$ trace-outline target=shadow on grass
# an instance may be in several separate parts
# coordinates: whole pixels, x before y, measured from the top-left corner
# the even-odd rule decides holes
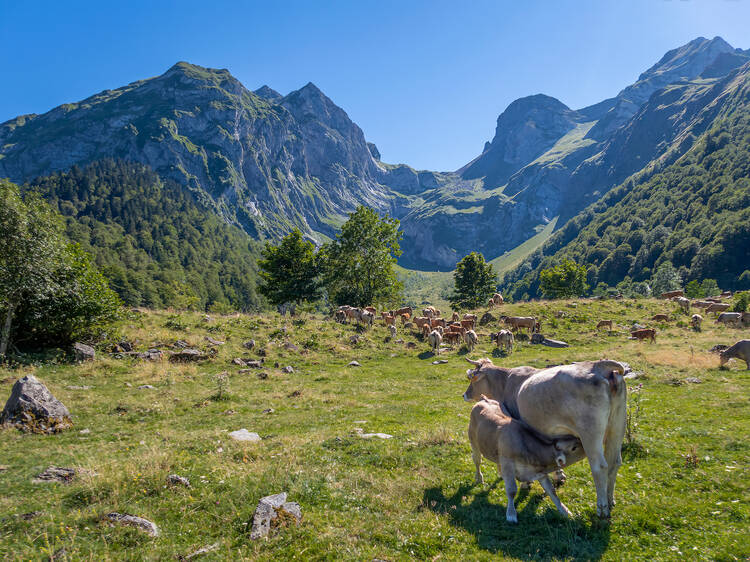
[[[435,352],[430,351],[426,351],[419,354],[418,357],[420,360],[424,360],[432,358],[436,356]]]
[[[506,500],[503,482],[499,479],[491,485],[478,489],[474,494],[470,495],[475,485],[462,484],[454,493],[447,495],[443,487],[434,487],[425,489],[420,510],[428,509],[436,513],[448,516],[452,525],[459,527],[475,535],[478,546],[484,550],[523,560],[549,560],[563,558],[597,560],[601,558],[609,543],[609,524],[594,517],[591,521],[575,516],[568,520],[562,518],[555,509],[552,503],[536,485],[530,490],[520,489],[516,497],[519,525],[508,524],[505,519]],[[492,502],[488,496],[493,493]],[[528,496],[528,501],[521,505]]]

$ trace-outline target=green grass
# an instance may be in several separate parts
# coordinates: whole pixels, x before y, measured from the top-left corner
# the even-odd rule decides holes
[[[566,350],[521,343],[511,356],[494,358],[495,364],[538,366],[605,357],[626,361],[646,375],[640,392],[643,407],[635,446],[626,450],[616,493],[618,503],[608,524],[596,520],[592,479],[585,461],[567,469],[568,482],[558,493],[575,516],[564,521],[537,484],[518,498],[519,526],[506,525],[504,488],[488,462],[484,466],[486,485],[473,485],[473,466],[465,433],[471,407],[460,399],[466,385],[464,352],[450,349],[441,355],[449,363],[435,366],[424,342],[399,327],[399,337],[417,344],[416,350],[388,340],[381,324],[365,332],[359,345],[349,343],[356,329],[316,317],[285,321],[275,315],[219,317],[205,323],[198,314],[147,313],[125,321],[122,330],[140,349],[179,338],[203,348],[206,334],[227,342],[215,358],[198,366],[118,360],[101,351],[95,362],[81,365],[43,363],[0,371],[4,396],[18,377],[33,372],[71,409],[76,428],[54,436],[27,435],[10,428],[0,431],[0,559],[39,561],[63,546],[72,560],[168,560],[218,541],[221,548],[201,560],[393,560],[602,559],[606,560],[701,559],[735,560],[750,557],[748,461],[750,457],[750,377],[741,364],[719,371],[717,357],[705,351],[716,343],[730,344],[748,333],[707,323],[701,334],[686,328],[687,318],[660,326],[656,344],[629,341],[624,328],[610,334],[593,329],[598,319],[613,318],[617,324],[643,321],[673,305],[655,301],[529,302],[503,307],[507,313],[540,315],[546,335],[572,343]],[[259,497],[284,490],[302,506],[304,520],[299,527],[285,528],[268,540],[251,542],[246,527]],[[241,343],[252,337],[266,351],[267,379],[240,372],[229,360],[243,354]],[[101,522],[101,516],[111,511],[129,512],[155,521],[163,533],[158,539]],[[50,465],[88,468],[99,474],[68,484],[33,485],[30,479]],[[226,432],[244,427],[264,437],[259,444],[232,443]],[[479,328],[481,342],[472,357],[493,356],[487,335],[497,324]],[[165,488],[165,477],[174,472],[190,478],[193,488]],[[391,433],[392,440],[363,440],[354,428]],[[228,371],[227,395],[218,400],[215,374]],[[283,348],[285,338],[299,346],[298,353]],[[695,467],[682,457],[695,447]],[[28,521],[19,516],[34,510],[43,513]],[[294,366],[294,374],[281,374],[285,364]],[[684,383],[689,376],[701,378],[702,384]],[[153,384],[157,390],[138,390],[140,384]],[[361,368],[345,366],[355,358]]]
[[[490,261],[496,272],[500,275],[516,267],[527,257],[548,240],[553,233],[559,217],[554,217],[548,224],[533,236],[512,250]]]

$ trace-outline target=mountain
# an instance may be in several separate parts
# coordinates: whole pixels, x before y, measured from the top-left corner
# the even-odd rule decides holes
[[[665,154],[579,213],[515,270],[507,274],[503,281],[504,289],[517,298],[539,296],[539,271],[567,258],[588,265],[588,281],[593,286],[602,283],[613,286],[628,277],[633,281],[647,281],[659,265],[668,261],[677,268],[684,282],[715,278],[721,287],[732,289],[750,289],[750,61],[717,83],[702,86],[683,84],[661,90],[640,110],[641,119],[636,119],[621,133],[621,137],[650,135],[650,146],[663,137],[674,139]],[[619,145],[614,140],[610,150],[617,151]],[[677,111],[674,102],[685,99]],[[645,121],[652,125],[641,131]]]
[[[477,157],[455,172],[417,171],[406,165],[381,162],[380,153],[348,115],[311,82],[285,96],[266,85],[251,92],[225,69],[208,69],[181,61],[159,76],[97,94],[77,103],[65,104],[43,114],[20,116],[0,125],[0,176],[21,183],[110,159],[138,163],[185,190],[196,206],[243,230],[255,239],[277,238],[296,226],[318,244],[334,236],[349,212],[364,204],[400,219],[404,235],[400,262],[404,267],[449,270],[466,254],[477,249],[491,260],[522,246],[532,249],[572,218],[634,174],[673,162],[687,152],[714,122],[727,98],[728,81],[750,60],[750,52],[733,48],[720,38],[699,38],[669,52],[614,97],[575,111],[553,97],[539,94],[515,100],[498,118],[494,137]]]

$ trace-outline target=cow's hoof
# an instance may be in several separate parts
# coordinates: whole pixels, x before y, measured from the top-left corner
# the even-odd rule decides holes
[[[610,517],[610,509],[609,505],[603,506],[599,505],[598,507],[597,505],[597,514],[600,519],[609,519]]]
[[[506,516],[506,518],[507,522],[513,524],[517,524],[518,522],[517,516],[515,515],[508,515],[510,516]]]

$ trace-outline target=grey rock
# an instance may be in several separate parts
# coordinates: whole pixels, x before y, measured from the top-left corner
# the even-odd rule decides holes
[[[139,385],[138,388],[140,390],[153,389],[157,388],[152,385],[149,384]]]
[[[360,367],[361,365],[358,361],[354,360],[347,364],[348,367]]]
[[[302,520],[301,508],[297,502],[287,502],[287,495],[285,491],[280,493],[264,497],[259,500],[254,513],[250,533],[250,540],[256,540],[268,536],[271,530],[277,526],[281,521],[285,521],[290,519],[297,524]]]
[[[444,359],[440,359],[442,360],[436,360],[431,363],[434,365],[444,364],[448,363],[448,361]]]
[[[701,384],[702,382],[702,380],[698,378],[694,377],[689,377],[685,379],[685,382],[693,384]]]
[[[495,316],[488,312],[485,312],[481,317],[479,320],[479,326],[483,326],[492,322],[494,322],[497,320]]]
[[[349,337],[350,344],[355,345],[359,343],[361,339],[360,336],[356,335],[353,335]]]
[[[270,414],[274,412],[274,409],[272,408],[267,408],[262,411],[263,414]]]
[[[298,352],[299,350],[298,346],[290,342],[286,342],[284,345],[284,348],[289,351]]]
[[[191,553],[184,556],[180,557],[180,560],[187,561],[201,556],[217,550],[220,546],[221,542],[217,542],[210,545],[205,546]]]
[[[55,433],[71,427],[73,423],[68,409],[57,399],[53,395],[42,382],[33,375],[27,375],[13,385],[10,396],[0,416],[0,424],[11,424],[23,430],[41,433]]]
[[[378,433],[360,433],[360,437],[367,439],[373,438],[386,439],[391,439],[393,436],[389,434],[377,432]]]
[[[217,340],[213,338],[210,336],[205,336],[205,341],[206,341],[211,345],[218,346],[223,345],[226,343],[223,341]]]
[[[545,338],[545,336],[539,333],[533,333],[531,336],[531,343],[534,344],[540,344],[544,342]]]
[[[133,350],[133,346],[130,342],[123,340],[118,343],[118,346],[125,352],[132,352]]]
[[[34,511],[30,512],[24,513],[19,516],[22,520],[29,521],[44,515],[44,511]]]
[[[191,487],[189,479],[185,477],[175,474],[169,474],[166,479],[168,485],[174,486],[178,485],[183,486],[187,488]]]
[[[250,368],[254,369],[258,369],[263,367],[263,361],[255,360],[245,360],[245,365]]]
[[[90,432],[92,431],[88,428],[85,428],[81,430],[80,429],[79,433],[84,435],[92,433]]]
[[[283,373],[290,374],[294,373],[294,371],[293,367],[289,366],[285,366],[282,370]]]
[[[92,386],[84,385],[70,385],[66,386],[66,389],[71,390],[88,390],[92,388]]]
[[[190,347],[189,343],[183,340],[176,340],[173,346],[181,349],[185,349]]]
[[[178,352],[173,352],[169,358],[170,362],[195,362],[204,360],[208,358],[208,356],[198,350],[190,348],[185,348]]]
[[[32,479],[32,483],[39,484],[52,482],[63,483],[71,483],[78,475],[95,476],[98,474],[90,470],[78,468],[71,468],[51,466],[44,471]]]
[[[242,344],[245,349],[251,350],[255,347],[256,343],[254,339],[252,339],[247,341]]]
[[[246,442],[257,442],[261,441],[260,435],[254,432],[249,432],[247,429],[243,428],[229,433],[229,437],[237,441]]]
[[[75,356],[76,361],[81,362],[87,361],[91,361],[95,359],[95,352],[94,348],[86,344],[80,343],[78,342],[73,344],[73,349]]]
[[[233,358],[231,362],[231,363],[235,365],[244,367],[247,366],[245,361],[241,358]]]
[[[548,338],[544,338],[544,339],[541,343],[547,347],[560,348],[564,348],[569,347],[569,344],[563,341],[556,340]]]
[[[156,524],[144,518],[128,514],[123,514],[116,512],[112,512],[105,515],[105,519],[110,522],[133,527],[145,532],[149,535],[155,537],[160,536],[160,532]]]

